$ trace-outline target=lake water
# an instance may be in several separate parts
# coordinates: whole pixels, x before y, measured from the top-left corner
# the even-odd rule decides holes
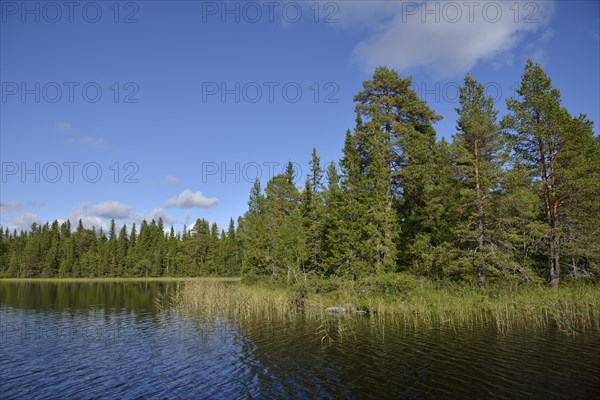
[[[600,333],[594,332],[570,336],[552,329],[542,333],[499,334],[492,328],[407,330],[370,321],[368,317],[359,317],[352,325],[352,330],[334,341],[322,340],[319,322],[300,317],[294,321],[258,320],[236,321],[218,316],[202,315],[185,316],[168,309],[156,309],[155,296],[177,290],[177,282],[77,283],[26,283],[0,282],[0,398],[221,398],[225,399],[246,398],[474,398],[478,399],[499,398],[600,398]]]

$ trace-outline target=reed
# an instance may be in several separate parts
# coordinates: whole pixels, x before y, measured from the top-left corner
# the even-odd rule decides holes
[[[318,323],[318,332],[324,340],[352,334],[352,321],[367,317],[369,322],[380,326],[394,324],[404,328],[415,328],[444,326],[457,329],[467,327],[492,326],[502,333],[518,330],[534,331],[555,327],[564,332],[571,334],[591,330],[600,331],[600,291],[598,285],[564,285],[557,289],[540,286],[497,285],[484,290],[464,285],[454,284],[437,285],[427,281],[416,281],[394,293],[355,282],[339,281],[337,286],[324,291],[262,283],[225,282],[213,280],[196,280],[182,283],[181,289],[174,294],[170,304],[181,310],[208,316],[220,316],[242,320],[252,318],[261,318],[269,320],[293,320],[299,316],[312,319]],[[325,308],[331,306],[342,306],[348,311],[340,316],[332,316],[325,313]],[[366,316],[358,316],[357,309],[366,312]],[[339,320],[348,321],[340,325]]]

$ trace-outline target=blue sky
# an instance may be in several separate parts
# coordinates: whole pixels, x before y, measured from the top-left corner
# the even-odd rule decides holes
[[[412,75],[417,93],[445,118],[436,125],[438,137],[450,137],[455,132],[457,89],[467,71],[485,84],[489,94],[494,96],[501,116],[505,114],[505,99],[513,94],[528,57],[540,62],[561,92],[564,105],[574,114],[584,113],[594,121],[596,135],[600,121],[600,7],[598,1],[480,2],[323,1],[271,2],[163,1],[30,2],[1,0],[0,51],[1,96],[0,127],[2,227],[26,228],[34,221],[82,219],[87,226],[107,227],[112,217],[121,225],[161,216],[177,229],[202,217],[223,226],[245,212],[252,180],[258,175],[264,183],[290,160],[297,164],[298,185],[305,179],[310,152],[315,146],[324,164],[339,159],[345,130],[354,126],[353,96],[379,64],[397,69],[402,77]]]

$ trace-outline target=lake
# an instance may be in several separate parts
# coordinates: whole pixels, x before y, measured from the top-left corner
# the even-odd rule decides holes
[[[367,316],[356,317],[344,336],[323,339],[321,322],[300,316],[294,320],[246,319],[239,321],[216,315],[186,315],[166,307],[158,307],[155,299],[176,291],[182,282],[0,282],[0,395],[3,399],[20,398],[291,398],[478,398],[600,398],[600,332],[570,335],[551,329],[538,333],[529,332],[500,334],[491,326],[474,329],[446,328],[415,330],[374,321]],[[335,315],[329,324],[343,323]]]

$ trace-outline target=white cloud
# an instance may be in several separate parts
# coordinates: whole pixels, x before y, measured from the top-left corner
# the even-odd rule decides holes
[[[21,230],[28,231],[30,228],[32,223],[35,222],[39,223],[39,219],[38,215],[30,213],[26,213],[12,218],[8,221]]]
[[[540,38],[540,41],[545,42],[549,41],[554,35],[554,31],[551,29],[546,29],[543,33]]]
[[[77,139],[77,143],[78,142],[89,147],[97,149],[106,149],[110,147],[109,144],[102,139],[94,136],[89,135],[87,136],[80,137]]]
[[[101,228],[105,230],[105,231],[109,229],[109,221],[106,220],[99,216],[93,215],[90,214],[90,210],[87,205],[87,203],[82,203],[81,205],[73,209],[70,214],[68,218],[71,222],[73,229],[76,229],[79,220],[81,219],[82,223],[85,228],[90,229],[94,227],[97,229]]]
[[[545,49],[545,45],[554,35],[553,29],[546,29],[537,39],[531,40],[528,44],[524,49],[524,52],[527,56],[527,58],[531,58],[535,61],[541,64],[545,64],[547,58],[547,54]]]
[[[397,5],[379,4],[388,2],[344,2],[341,6],[350,21],[357,20],[362,21],[369,33],[369,37],[357,44],[354,50],[354,54],[358,62],[364,66],[367,71],[372,72],[375,67],[383,65],[402,70],[420,67],[428,67],[441,77],[463,74],[481,60],[490,60],[510,53],[527,33],[536,32],[546,26],[554,10],[554,3],[545,1],[521,3],[516,7],[513,2],[454,2],[428,1],[426,2],[389,2]],[[366,11],[366,6],[387,12]],[[545,39],[552,35],[547,31],[543,34]],[[365,13],[364,17],[360,17],[360,11]],[[342,26],[347,25],[347,19]]]
[[[159,218],[162,218],[166,228],[167,225],[173,225],[178,224],[178,220],[174,217],[167,214],[163,208],[155,208],[149,213],[142,213],[136,214],[134,218],[135,222],[139,224],[145,219],[148,223],[152,220],[158,221]]]
[[[0,213],[7,213],[21,211],[25,209],[25,205],[21,203],[13,201],[9,201],[7,202],[0,202]]]
[[[121,219],[129,217],[131,211],[131,207],[125,204],[121,203],[117,201],[107,201],[95,205],[90,208],[89,213],[90,216],[110,218]]]
[[[71,144],[73,143],[85,145],[85,146],[97,149],[106,149],[110,147],[109,143],[108,143],[103,139],[99,137],[91,135],[81,136],[77,135],[73,135],[65,142]],[[74,125],[63,121],[56,124],[55,127],[58,131],[62,132],[66,132],[75,131]]]
[[[167,175],[169,176],[165,176],[164,180],[166,184],[173,185],[175,185],[179,183],[179,178],[176,178],[178,177],[171,175]]]
[[[62,132],[69,131],[73,129],[73,127],[70,123],[62,121],[58,123],[55,126],[57,130]]]
[[[329,24],[329,26],[334,27],[360,29],[370,30],[385,23],[402,11],[402,2],[394,1],[351,1],[338,3],[337,2],[338,10],[330,8],[327,13],[322,16],[323,22],[327,18],[328,22],[332,19],[338,22]]]
[[[214,198],[208,198],[203,195],[200,191],[193,192],[189,188],[180,193],[178,197],[172,198],[166,201],[166,207],[173,208],[192,208],[196,207],[201,208],[207,208],[215,206],[218,204],[218,199],[213,197]]]
[[[84,203],[72,210],[69,216],[73,229],[77,228],[78,221],[81,219],[84,227],[88,229],[95,227],[98,231],[101,227],[107,234],[109,230],[111,217],[117,219],[115,224],[117,232],[126,224],[130,229],[133,223],[137,224],[138,228],[143,220],[149,222],[154,219],[156,221],[162,217],[166,229],[173,225],[178,224],[178,220],[174,217],[166,213],[163,208],[155,208],[150,212],[132,213],[131,207],[117,201],[108,201],[89,207]]]

